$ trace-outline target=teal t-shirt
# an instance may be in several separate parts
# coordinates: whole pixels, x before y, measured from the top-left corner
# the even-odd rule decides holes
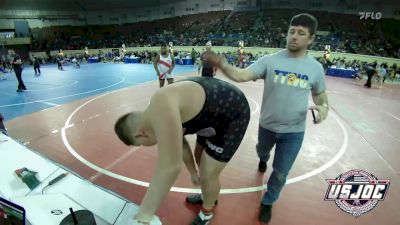
[[[264,128],[274,132],[280,133],[303,132],[305,129],[305,124],[308,108],[308,99],[310,91],[314,94],[318,94],[324,92],[326,88],[324,71],[322,65],[311,56],[307,55],[302,58],[290,58],[286,49],[281,51],[271,55],[264,56],[251,65],[249,68],[257,78],[264,79],[264,88],[260,119],[260,125]]]

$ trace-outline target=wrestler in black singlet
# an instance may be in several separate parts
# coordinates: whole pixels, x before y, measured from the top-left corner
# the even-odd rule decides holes
[[[200,141],[198,143],[205,147],[205,151],[213,158],[219,161],[228,162],[232,157],[238,148],[245,134],[250,118],[250,109],[246,98],[242,91],[230,83],[217,79],[209,77],[192,77],[182,81],[193,81],[199,84],[204,88],[206,95],[206,99],[203,107],[199,114],[192,119],[186,122],[182,125],[184,129],[184,135],[196,133]]]

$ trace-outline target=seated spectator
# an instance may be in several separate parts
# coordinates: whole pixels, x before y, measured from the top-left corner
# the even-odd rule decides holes
[[[71,61],[73,64],[75,68],[80,68],[80,64],[76,58],[75,56]]]

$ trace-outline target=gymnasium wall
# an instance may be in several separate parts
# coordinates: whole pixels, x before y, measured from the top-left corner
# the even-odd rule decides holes
[[[27,20],[30,28],[40,28],[44,27],[70,25],[75,26],[116,24],[133,23],[141,21],[148,21],[172,17],[186,15],[201,13],[212,11],[233,10],[241,10],[256,9],[256,4],[257,0],[209,0],[205,1],[199,0],[187,0],[174,3],[170,3],[166,2],[162,5],[142,8],[113,8],[101,11],[91,11],[87,12],[79,11],[58,11],[36,10],[12,10],[0,9],[0,29],[14,29],[14,20]]]
[[[185,15],[201,13],[212,11],[233,10],[254,10],[262,8],[268,12],[268,8],[292,8],[343,13],[359,14],[359,12],[370,12],[375,13],[380,12],[383,19],[388,17],[400,19],[400,5],[393,3],[371,3],[365,0],[343,1],[343,3],[337,3],[340,1],[325,1],[317,0],[313,1],[303,0],[226,0],[183,0],[176,3],[168,3],[168,1],[163,2],[162,5],[144,8],[112,8],[101,11],[59,11],[37,10],[12,10],[0,9],[0,29],[14,29],[14,20],[27,20],[30,28],[39,28],[51,26],[60,26],[65,25],[80,26],[90,24],[96,25],[134,23],[141,21],[147,21]]]

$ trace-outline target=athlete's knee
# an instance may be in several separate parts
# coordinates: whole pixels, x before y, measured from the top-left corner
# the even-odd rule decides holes
[[[204,169],[204,165],[203,167],[200,171],[200,180],[202,183],[205,182],[212,180],[219,179],[219,177],[220,173],[218,169],[213,167],[214,166],[206,166]]]
[[[221,174],[217,173],[202,173],[204,174],[200,174],[200,182],[202,186],[212,184],[216,184],[214,183],[219,181],[219,175]]]
[[[274,169],[273,172],[273,176],[275,176],[278,181],[281,182],[286,182],[287,177],[288,175],[288,173],[284,172],[283,171]]]

